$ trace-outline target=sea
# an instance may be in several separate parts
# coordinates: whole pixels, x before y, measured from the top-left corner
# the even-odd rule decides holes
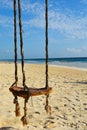
[[[49,58],[48,63],[49,65],[62,66],[69,67],[73,67],[78,68],[87,69],[87,57],[71,57],[67,58]],[[31,59],[24,59],[24,62],[26,63],[33,64],[31,63],[36,64],[45,64],[45,58],[34,58],[36,59],[33,58]],[[0,62],[14,62],[14,59],[0,59]],[[18,59],[18,62],[21,62],[21,59]]]

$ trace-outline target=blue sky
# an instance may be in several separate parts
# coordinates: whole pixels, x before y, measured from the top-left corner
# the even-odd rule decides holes
[[[49,0],[49,57],[78,57],[83,56],[87,57],[87,0]],[[44,17],[45,9],[44,0],[21,0],[22,10],[23,31],[24,50],[25,58],[40,58],[45,57],[45,21]],[[0,59],[7,58],[14,58],[14,47],[13,28],[13,0],[0,0]],[[19,38],[19,35],[18,38],[18,57],[20,58]]]

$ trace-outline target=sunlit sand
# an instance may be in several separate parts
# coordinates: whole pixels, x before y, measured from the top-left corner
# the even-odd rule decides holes
[[[53,88],[53,92],[50,94],[49,101],[50,106],[51,104],[52,109],[52,113],[51,115],[47,115],[45,109],[44,110],[45,104],[45,97],[44,95],[40,96],[37,96],[29,99],[28,105],[29,125],[25,127],[23,127],[21,120],[20,121],[21,117],[15,117],[15,106],[13,103],[13,96],[11,92],[10,94],[9,88],[14,81],[14,64],[12,63],[0,63],[0,129],[4,128],[6,130],[23,130],[47,130],[87,130],[87,71],[80,70],[72,68],[61,67],[49,66],[49,86]],[[37,87],[37,88],[46,86],[45,85],[45,66],[43,65],[29,64],[25,64],[26,84],[30,87]],[[22,83],[21,65],[19,63],[18,68],[18,73],[19,81],[18,83],[21,87]],[[23,116],[23,98],[19,98],[19,101],[21,109],[21,116]]]

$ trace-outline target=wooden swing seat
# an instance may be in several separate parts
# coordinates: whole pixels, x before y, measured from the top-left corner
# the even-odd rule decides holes
[[[24,89],[23,87],[14,86],[9,89],[12,93],[14,96],[24,97],[22,98],[26,99],[28,97],[32,96],[45,95],[46,95],[52,92],[52,88],[50,87],[46,89],[47,88],[29,88],[25,90]]]

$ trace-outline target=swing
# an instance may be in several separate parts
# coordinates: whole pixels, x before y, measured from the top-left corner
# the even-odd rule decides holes
[[[27,110],[26,103],[27,103],[29,98],[33,96],[46,95],[46,107],[45,105],[46,112],[51,114],[51,105],[50,107],[48,101],[49,93],[53,92],[52,91],[52,88],[48,86],[48,0],[45,0],[45,4],[46,8],[45,11],[46,27],[46,87],[42,88],[32,88],[28,87],[25,83],[25,78],[26,80],[25,76],[24,65],[24,58],[23,43],[22,28],[21,12],[21,7],[20,0],[18,0],[18,8],[19,24],[20,39],[20,43],[21,59],[22,72],[23,80],[23,85],[22,87],[17,85],[18,81],[18,77],[17,74],[18,76],[17,72],[18,74],[17,70],[18,72],[17,63],[17,29],[16,24],[17,26],[16,19],[16,0],[14,0],[14,47],[15,61],[14,59],[15,65],[15,81],[11,86],[9,89],[12,93],[15,98],[14,97],[14,102],[16,105],[16,111],[15,109],[16,116],[20,116],[20,109],[18,101],[18,97],[21,97],[25,99],[24,104],[24,115],[21,119],[23,123],[23,125],[27,125],[28,123],[27,114]]]

